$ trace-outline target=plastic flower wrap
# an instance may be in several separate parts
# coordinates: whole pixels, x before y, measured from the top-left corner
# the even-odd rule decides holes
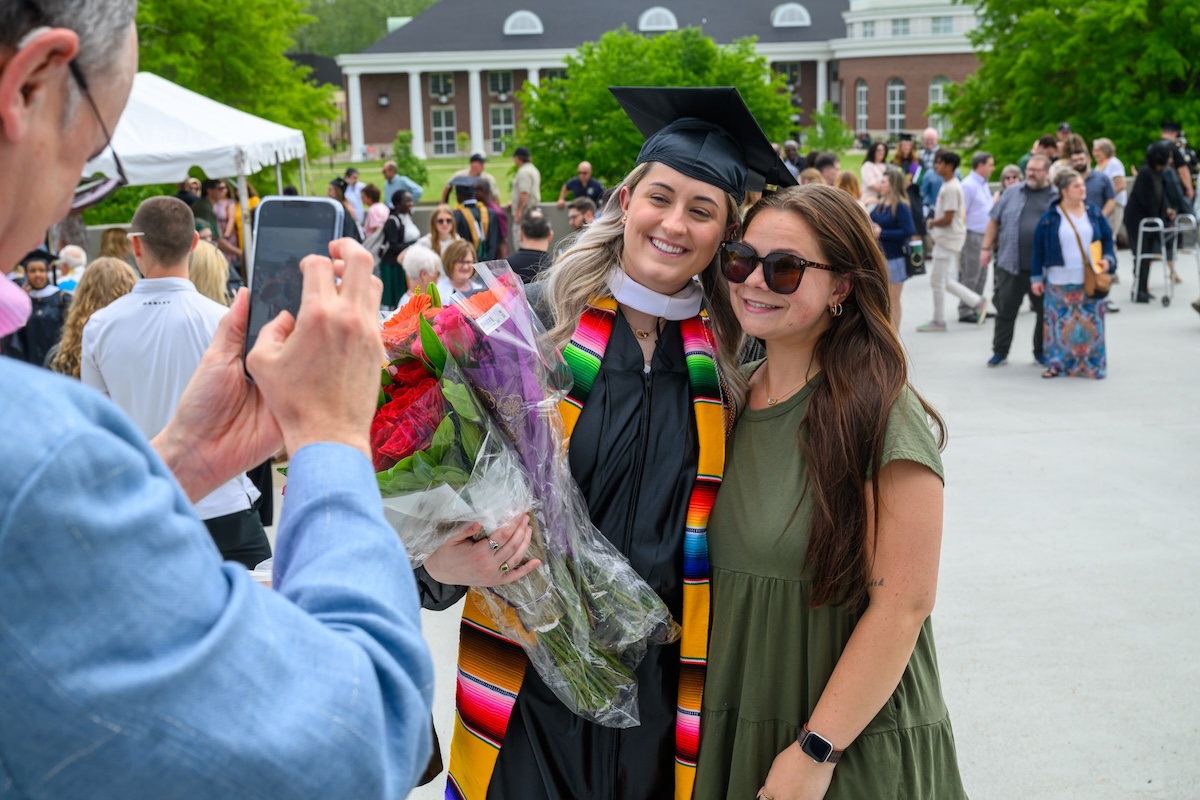
[[[570,472],[558,404],[571,387],[571,372],[528,305],[520,278],[502,261],[475,266],[488,287],[467,297],[456,294],[452,299],[472,326],[473,341],[452,353],[462,376],[518,456],[535,501],[531,506],[536,525],[528,557],[542,560],[542,567],[518,582],[490,589],[478,589],[502,632],[523,646],[541,677],[565,705],[583,717],[611,727],[629,727],[639,723],[633,672],[651,645],[674,641],[679,631],[663,601],[591,522],[585,501]]]
[[[400,310],[383,331],[391,362],[382,372],[382,388],[370,431],[373,461],[387,519],[401,537],[414,567],[418,566],[462,525],[478,521],[485,535],[521,513],[533,511],[534,501],[518,457],[478,402],[453,361],[444,358],[448,348],[436,331],[441,330],[450,349],[470,346],[470,341],[454,334],[471,335],[470,327],[457,308],[435,309],[429,296],[419,294],[412,304]],[[401,335],[410,326],[411,336]]]

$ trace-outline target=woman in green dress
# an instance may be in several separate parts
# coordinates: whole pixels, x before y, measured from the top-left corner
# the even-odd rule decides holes
[[[941,693],[930,620],[936,590],[942,523],[941,419],[908,385],[904,352],[889,319],[888,272],[865,213],[848,195],[831,187],[808,185],[767,196],[748,213],[741,242],[724,242],[719,255],[735,311],[747,334],[765,342],[766,360],[749,365],[749,401],[728,442],[726,476],[711,517],[709,530],[713,610],[695,798],[794,800],[818,798],[964,798],[951,727]]]

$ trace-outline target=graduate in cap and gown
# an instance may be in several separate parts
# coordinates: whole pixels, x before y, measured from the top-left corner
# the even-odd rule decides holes
[[[0,346],[1,353],[37,366],[44,366],[47,355],[59,341],[72,298],[71,294],[61,291],[52,278],[56,262],[55,256],[43,249],[39,249],[28,254],[21,262],[25,272],[26,288],[32,302],[32,312],[25,326],[4,339]]]
[[[723,471],[726,433],[747,386],[738,369],[740,333],[716,259],[719,245],[739,228],[738,210],[746,192],[796,183],[734,88],[615,88],[611,90],[646,140],[635,165],[618,188],[619,210],[596,218],[529,289],[575,376],[575,388],[561,406],[569,440],[569,461],[594,523],[661,597],[683,629],[680,641],[651,648],[636,670],[641,725],[626,729],[606,728],[581,719],[564,707],[528,664],[520,648],[502,637],[483,606],[467,596],[460,646],[456,716],[446,797],[470,800],[574,800],[579,797],[642,800],[692,797],[708,641],[709,591],[706,524]],[[442,609],[460,600],[467,586],[494,583],[488,574],[470,574],[464,563],[490,570],[484,539],[481,559],[432,555],[417,575],[425,607]]]

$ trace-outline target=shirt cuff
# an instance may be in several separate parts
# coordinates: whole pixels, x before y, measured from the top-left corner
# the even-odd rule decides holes
[[[298,496],[309,496],[317,492],[328,494],[342,491],[378,497],[378,492],[374,469],[369,459],[359,450],[348,445],[330,442],[317,442],[305,446],[295,453],[289,455],[287,478],[288,492],[296,492]]]

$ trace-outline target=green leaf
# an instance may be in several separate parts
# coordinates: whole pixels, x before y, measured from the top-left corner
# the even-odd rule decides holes
[[[448,355],[446,350],[427,320],[423,316],[419,318],[420,339],[427,361],[432,367],[436,376],[440,378],[444,370]]]
[[[433,480],[438,483],[443,483],[451,486],[456,489],[462,488],[469,480],[470,474],[461,469],[456,467],[443,465],[438,467],[433,470]]]
[[[460,417],[459,430],[463,451],[468,463],[474,464],[477,459],[482,442],[482,432],[480,427],[474,423]]]
[[[470,389],[463,385],[449,381],[443,379],[442,386],[443,395],[460,418],[473,422],[480,422],[482,418]]]
[[[430,283],[427,288],[427,292],[431,299],[432,303],[432,307],[438,308],[442,308],[442,302],[439,291],[435,283]]]
[[[427,484],[433,480],[433,471],[438,465],[427,451],[417,451],[413,456],[413,474],[425,480]]]
[[[435,432],[428,450],[433,461],[440,464],[445,457],[446,451],[454,446],[455,434],[453,420],[447,415],[439,424]]]

